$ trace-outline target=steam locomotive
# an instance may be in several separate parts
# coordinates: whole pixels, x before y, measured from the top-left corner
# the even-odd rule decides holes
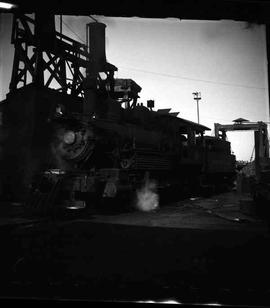
[[[208,127],[180,118],[166,109],[153,110],[155,101],[148,101],[146,106],[137,102],[138,92],[140,88],[132,79],[113,79],[114,88],[112,93],[107,92],[106,87],[98,87],[95,106],[87,107],[91,114],[82,112],[71,112],[62,105],[57,105],[53,114],[49,120],[49,124],[52,129],[50,140],[51,166],[42,173],[42,179],[35,181],[39,186],[33,185],[33,193],[29,203],[30,207],[55,210],[56,204],[63,209],[92,208],[110,200],[114,207],[126,206],[131,207],[137,192],[144,187],[148,192],[162,196],[174,195],[180,197],[197,194],[210,187],[213,189],[225,185],[229,186],[233,183],[235,158],[231,153],[229,142],[222,139],[203,135]]]
[[[36,63],[44,63],[32,69],[33,83],[17,89],[17,84],[21,79],[21,71],[19,65],[25,58],[15,58],[14,63],[11,89],[3,108],[3,121],[10,137],[5,144],[5,161],[6,175],[13,174],[12,182],[16,191],[22,183],[27,190],[26,207],[35,212],[53,212],[59,209],[78,209],[92,208],[94,204],[106,203],[105,200],[126,200],[123,202],[114,202],[114,206],[129,203],[140,189],[160,195],[176,194],[183,197],[190,193],[198,193],[204,188],[231,185],[234,177],[235,165],[235,157],[231,154],[230,143],[222,138],[217,138],[203,135],[209,128],[199,124],[180,118],[177,113],[170,113],[170,109],[159,109],[154,111],[154,100],[148,100],[146,106],[138,102],[141,87],[131,79],[114,78],[114,73],[118,68],[107,62],[105,52],[105,25],[98,22],[87,24],[90,46],[85,46],[58,33],[59,38],[55,37],[55,32],[43,31],[37,16],[36,22],[37,28],[35,36],[29,32],[30,26],[16,31],[18,24],[16,21],[13,41],[17,42],[16,48],[25,40],[31,45],[37,45],[32,58],[36,57]],[[48,67],[58,55],[60,63],[55,66],[56,73],[45,83],[43,75],[46,68],[42,53],[37,50],[45,50],[49,58]],[[71,61],[74,68],[71,95],[67,94],[66,67],[63,61]],[[63,94],[47,87],[54,75],[62,87]],[[28,17],[20,17],[22,26],[33,21]],[[79,70],[81,65],[87,70],[84,78]],[[48,32],[53,43],[47,44]],[[39,40],[34,39],[40,34]]]

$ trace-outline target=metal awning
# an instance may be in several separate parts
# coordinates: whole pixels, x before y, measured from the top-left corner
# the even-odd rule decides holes
[[[211,129],[203,125],[178,117],[172,116],[169,114],[163,114],[161,115],[157,115],[161,118],[165,118],[169,119],[170,123],[173,125],[175,125],[176,129],[187,131],[188,127],[189,128],[197,133],[201,133],[208,130],[209,132]]]

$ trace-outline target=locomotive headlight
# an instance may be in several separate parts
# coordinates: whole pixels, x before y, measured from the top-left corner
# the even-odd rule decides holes
[[[67,144],[69,144],[69,145],[74,143],[76,139],[76,134],[72,131],[69,131],[65,132],[65,133],[63,137],[64,142]]]

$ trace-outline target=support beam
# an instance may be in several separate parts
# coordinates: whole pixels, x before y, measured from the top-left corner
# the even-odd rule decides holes
[[[266,43],[267,59],[267,63],[268,81],[268,97],[269,113],[270,111],[270,24],[268,23],[265,24],[266,30]],[[270,114],[268,115],[269,117],[270,115]]]
[[[83,90],[80,84],[84,78],[81,70],[86,68],[89,62],[90,55],[86,50],[86,46],[62,34],[55,31],[54,26],[54,18],[51,14],[42,16],[41,14],[37,14],[35,20],[25,15],[16,15],[14,16],[11,42],[14,44],[15,50],[12,75],[10,86],[10,91],[14,91],[20,87],[32,82],[38,86],[50,87],[52,80],[56,80],[60,87],[61,92],[72,94],[77,96],[81,95]],[[72,76],[71,86],[68,83],[68,68]],[[45,81],[45,70],[49,75]],[[31,77],[27,81],[27,73]],[[49,25],[47,28],[47,21]]]

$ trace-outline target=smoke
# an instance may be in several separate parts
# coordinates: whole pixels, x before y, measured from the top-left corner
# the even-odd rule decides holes
[[[136,202],[135,206],[138,210],[147,212],[152,211],[158,208],[159,204],[159,197],[157,193],[156,194],[157,187],[156,182],[147,179],[143,187],[136,192]]]
[[[68,169],[68,165],[59,153],[61,150],[61,144],[57,145],[59,146],[53,145],[51,145],[51,151],[53,156],[55,167],[58,169],[64,170],[64,171]]]
[[[63,139],[65,131],[65,129],[58,129],[56,133],[53,141],[51,144],[51,150],[56,168],[58,168],[62,170],[66,170],[68,169],[68,165],[66,161],[63,158],[64,151],[63,148]]]

